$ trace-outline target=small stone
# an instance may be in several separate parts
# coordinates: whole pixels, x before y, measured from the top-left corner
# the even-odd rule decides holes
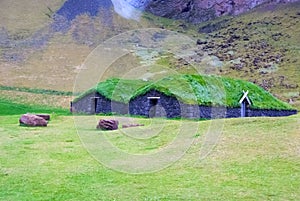
[[[197,41],[197,45],[200,45],[207,44],[207,41],[205,40],[198,39]]]
[[[98,124],[96,128],[102,130],[117,130],[118,128],[119,122],[116,120],[110,120],[100,119]]]
[[[144,126],[144,124],[129,124],[127,125],[122,125],[122,128],[128,128],[135,127]]]

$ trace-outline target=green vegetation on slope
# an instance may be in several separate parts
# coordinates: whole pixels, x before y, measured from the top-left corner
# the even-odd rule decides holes
[[[215,76],[199,75],[174,75],[155,81],[129,80],[116,78],[112,78],[98,84],[96,87],[89,90],[78,97],[73,101],[75,102],[85,95],[92,92],[97,92],[109,99],[116,101],[127,103],[133,98],[146,93],[151,90],[156,90],[170,96],[175,96],[182,102],[190,104],[198,104],[210,106],[216,106],[239,107],[239,100],[242,96],[244,91],[249,91],[249,97],[252,102],[251,108],[264,109],[294,109],[289,105],[281,101],[274,97],[268,92],[252,83],[240,80]]]
[[[45,89],[40,89],[24,87],[20,87],[6,86],[1,86],[0,84],[0,90],[16,91],[25,92],[33,93],[38,94],[56,95],[59,96],[72,96],[73,94],[73,92],[69,92],[53,90]]]
[[[210,73],[218,74],[250,81],[262,87],[283,100],[289,101],[295,106],[299,107],[300,101],[299,87],[300,79],[300,69],[299,71],[300,59],[299,55],[300,45],[299,41],[300,35],[300,1],[294,3],[265,6],[264,5],[249,12],[235,17],[224,17],[199,25],[198,30],[203,34],[200,41],[204,42],[198,47],[211,55],[217,56],[224,65],[220,68],[212,68]]]
[[[132,95],[132,94],[136,93],[137,90],[148,85],[151,82],[147,82],[140,80],[129,80],[117,78],[110,78],[103,82],[98,83],[98,85],[92,88],[81,94],[76,98],[75,98],[73,102],[75,102],[86,95],[93,92],[97,92],[101,94],[105,97],[112,100],[116,100],[116,101],[128,103]]]
[[[210,56],[215,56],[225,65],[221,67],[211,67],[204,65],[209,74],[218,74],[250,81],[261,86],[282,100],[289,102],[294,106],[300,108],[300,95],[299,91],[300,73],[298,66],[300,65],[299,52],[300,23],[299,16],[300,2],[296,3],[264,7],[259,8],[247,13],[234,17],[223,17],[213,21],[197,25],[192,25],[178,21],[156,17],[146,13],[140,22],[126,20],[114,14],[112,24],[102,24],[103,16],[92,18],[85,15],[79,16],[73,23],[73,28],[65,34],[56,34],[42,51],[36,52],[25,62],[16,64],[8,61],[0,65],[3,75],[0,79],[1,84],[12,86],[34,88],[37,84],[41,88],[68,91],[72,90],[75,76],[78,72],[83,61],[92,50],[87,44],[98,44],[105,40],[125,31],[149,27],[159,27],[190,35],[194,40],[200,39],[204,44],[198,45],[200,52],[206,53]],[[50,23],[51,19],[47,17],[48,7],[55,12],[64,1],[56,0],[50,3],[44,0],[38,5],[32,0],[27,0],[20,4],[17,0],[10,1],[6,0],[0,2],[0,14],[4,20],[3,32],[5,36],[8,29],[8,39],[13,39],[12,43],[28,38],[32,33]],[[157,63],[165,66],[169,66],[174,69],[180,69],[180,73],[193,73],[189,66],[167,58],[161,58]],[[117,66],[106,77],[118,76],[124,74],[124,69]],[[27,51],[21,51],[21,55],[29,53],[34,51],[29,46]],[[79,41],[74,41],[73,35],[79,36]],[[0,49],[1,54],[6,55],[6,49]],[[125,59],[121,61],[128,64],[129,60]],[[37,12],[31,13],[33,7]],[[91,30],[98,30],[94,34]],[[204,27],[207,32],[202,32]],[[126,68],[127,73],[131,68]],[[206,54],[200,56],[206,58]],[[27,23],[19,23],[25,21]]]
[[[37,105],[41,105],[48,106],[54,108],[64,108],[69,109],[70,105],[70,100],[72,100],[73,96],[53,95],[49,94],[37,93],[26,92],[20,91],[10,90],[0,90],[0,99],[3,99],[8,100],[12,102],[21,104],[26,105],[33,105],[33,106]]]
[[[17,103],[7,99],[0,98],[0,116],[5,115],[13,115],[29,113],[53,113],[61,115],[68,115],[71,113],[66,109],[61,108],[57,108],[41,105],[30,105]]]

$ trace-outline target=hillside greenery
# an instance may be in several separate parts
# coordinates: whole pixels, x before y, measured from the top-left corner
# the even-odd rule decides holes
[[[188,104],[197,104],[209,106],[216,106],[239,107],[239,100],[243,95],[243,91],[250,91],[248,96],[252,102],[251,108],[262,109],[275,109],[279,110],[284,109],[294,109],[289,105],[279,100],[273,96],[268,92],[255,84],[241,80],[216,76],[200,75],[172,75],[156,81],[129,80],[117,78],[110,78],[78,96],[74,101],[75,102],[87,94],[94,92],[98,92],[108,99],[121,102],[128,103],[130,100],[151,90],[156,90],[170,96],[174,96],[181,101]]]
[[[71,113],[67,110],[69,109],[52,107],[44,105],[31,105],[14,102],[8,99],[2,98],[0,98],[0,116],[7,115],[13,115],[29,113],[45,113],[63,115],[68,115]]]
[[[72,96],[73,94],[73,92],[60,91],[47,89],[41,89],[33,88],[23,87],[5,86],[1,86],[0,84],[0,90],[11,91],[30,92],[28,93],[41,94],[53,95],[62,96]]]
[[[299,107],[300,93],[299,95],[300,72],[299,68],[300,62],[299,53],[300,45],[299,41],[300,25],[300,1],[294,2],[295,3],[264,6],[263,5],[251,11],[235,17],[223,17],[216,20],[200,24],[198,31],[202,33],[202,41],[207,43],[199,46],[203,48],[211,55],[217,56],[224,65],[220,68],[210,68],[209,73],[250,81],[262,87],[283,100],[291,102],[295,107]]]
[[[1,85],[19,87],[53,89],[59,91],[71,91],[77,74],[80,70],[82,63],[95,47],[104,41],[125,31],[143,28],[161,28],[185,34],[195,40],[195,45],[198,38],[202,45],[197,45],[204,60],[212,56],[219,59],[218,64],[222,63],[222,66],[217,67],[204,64],[203,68],[207,74],[215,74],[250,81],[262,87],[280,99],[290,103],[295,107],[300,108],[300,95],[299,91],[300,73],[298,66],[300,65],[299,52],[300,23],[299,16],[300,3],[285,4],[266,6],[262,6],[251,11],[235,17],[227,16],[211,21],[197,25],[192,25],[181,21],[177,21],[146,14],[138,21],[129,21],[118,16],[114,12],[112,24],[103,24],[103,16],[91,17],[84,15],[78,16],[72,23],[72,28],[65,33],[50,35],[47,27],[54,21],[49,16],[63,5],[64,1],[56,0],[49,2],[45,0],[41,0],[38,6],[34,0],[26,0],[21,4],[16,0],[3,0],[0,4],[0,16],[3,27],[0,31],[0,36],[3,42],[0,48],[1,58],[0,71],[4,74],[0,78]],[[180,73],[190,73],[189,66],[171,60],[162,58],[157,62],[162,65],[170,66],[174,70],[181,69]],[[106,77],[117,77],[124,75],[124,68],[118,68],[118,63]],[[40,50],[30,45],[43,42],[43,38],[49,40]],[[36,11],[31,13],[33,7]],[[128,60],[121,63],[129,63]],[[129,67],[126,72],[130,71]]]

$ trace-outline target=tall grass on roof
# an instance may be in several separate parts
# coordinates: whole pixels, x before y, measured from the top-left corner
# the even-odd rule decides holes
[[[184,103],[191,104],[196,104],[208,106],[240,107],[239,100],[242,96],[244,91],[250,91],[248,96],[252,102],[251,108],[258,109],[292,110],[293,108],[288,104],[276,98],[267,91],[260,87],[250,82],[217,76],[207,75],[189,75],[181,74],[179,75],[172,75],[156,81],[129,80],[117,78],[110,78],[103,82],[98,83],[98,85],[84,93],[74,100],[75,102],[87,94],[93,92],[98,92],[110,100],[128,103],[131,99],[144,94],[152,90],[158,91],[166,95],[173,96]]]

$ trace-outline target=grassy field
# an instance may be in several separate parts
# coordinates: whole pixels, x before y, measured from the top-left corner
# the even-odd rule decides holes
[[[72,94],[72,92],[68,92],[50,91],[38,89],[18,88],[14,89],[13,87],[8,87],[8,89],[2,89],[7,87],[0,86],[0,100],[4,100],[17,103],[19,104],[35,106],[36,105],[41,105],[56,108],[63,108],[68,109],[70,106],[70,102],[73,98],[74,97],[69,94]]]
[[[95,129],[97,122],[102,116],[71,116],[68,110],[71,97],[68,91],[72,91],[77,74],[84,68],[82,64],[94,47],[73,40],[73,33],[99,42],[127,30],[149,27],[159,27],[185,33],[196,39],[201,38],[214,47],[210,52],[226,61],[239,59],[245,67],[226,65],[208,73],[219,74],[251,81],[263,86],[282,100],[289,102],[295,107],[300,108],[299,81],[299,7],[300,3],[289,6],[259,9],[232,19],[220,18],[230,26],[220,27],[207,35],[198,32],[204,24],[197,26],[185,25],[179,22],[146,15],[140,23],[125,20],[115,14],[113,18],[113,26],[107,29],[99,23],[103,17],[99,16],[92,20],[86,16],[78,17],[67,34],[55,33],[44,48],[38,51],[20,46],[20,52],[28,52],[26,59],[21,62],[6,61],[1,58],[0,67],[0,201],[31,200],[143,200],[147,201],[164,200],[300,200],[300,114],[288,117],[274,118],[251,118],[199,121],[133,118],[125,117],[115,117],[123,124],[140,123],[146,126],[109,132],[102,132]],[[4,29],[0,30],[4,33],[7,31],[12,42],[22,41],[51,23],[53,21],[46,15],[62,6],[63,0],[46,1],[26,0],[24,2],[3,0],[0,3],[0,18]],[[51,120],[46,128],[19,127],[18,121],[20,114],[28,113],[51,113]],[[138,59],[129,55],[116,60],[105,76],[122,75],[127,73],[139,63]],[[158,60],[158,64],[170,67],[182,66],[179,60],[165,59]],[[184,151],[184,155],[180,157],[170,150],[164,155],[159,153],[173,143],[176,149]],[[110,146],[127,155],[118,155],[107,147],[103,140],[107,140]],[[278,54],[280,62],[275,65],[267,66],[269,57],[277,59]],[[261,58],[258,69],[250,65],[255,56]],[[92,24],[99,32],[90,36],[86,34]],[[233,48],[218,48],[230,38]],[[132,163],[126,163],[132,156],[137,156],[136,167],[131,167]],[[160,161],[146,159],[151,154],[161,156]],[[139,171],[139,166],[151,171]],[[6,50],[0,48],[0,53],[4,55]],[[188,69],[181,69],[177,72],[186,72]],[[269,44],[265,48],[260,45]]]
[[[57,114],[62,115],[69,115],[70,113],[68,109],[60,106],[61,105],[57,106],[42,104],[39,102],[41,104],[34,103],[34,99],[30,99],[33,101],[30,104],[29,101],[17,102],[17,98],[14,99],[10,98],[4,98],[1,95],[0,100],[0,116],[14,115],[28,113],[51,113],[55,115]]]
[[[300,115],[281,118],[255,118],[233,119],[220,120],[202,121],[172,120],[117,117],[121,124],[134,123],[144,123],[144,127],[131,128],[108,132],[102,132],[95,129],[96,123],[100,116],[67,116],[52,114],[51,119],[47,128],[39,128],[19,127],[18,122],[19,115],[7,115],[0,115],[0,200],[6,201],[13,200],[300,200],[300,174]],[[114,158],[115,168],[99,162],[99,157],[112,158],[116,155],[108,155],[101,146],[99,139],[106,139],[115,147],[125,153],[142,157],[152,153],[158,153],[168,144],[179,138],[181,134],[185,134],[192,143],[183,157],[171,165],[161,170],[143,174],[133,174],[121,172],[117,165],[124,163],[124,158]],[[217,144],[207,157],[200,160],[201,151],[213,125],[220,125],[222,133],[219,137]],[[190,128],[199,128],[191,133],[189,129],[181,129],[185,124]],[[88,144],[84,136],[92,138],[92,143]],[[183,141],[178,143],[178,150],[183,146]],[[8,104],[12,111],[17,110]]]

